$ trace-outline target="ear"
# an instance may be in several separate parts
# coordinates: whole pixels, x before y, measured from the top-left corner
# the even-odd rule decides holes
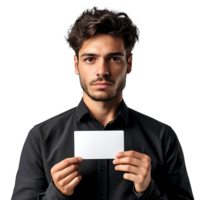
[[[131,53],[128,59],[128,64],[127,73],[128,75],[131,71],[132,67],[132,53]]]
[[[78,76],[79,75],[78,64],[78,60],[76,55],[74,55],[74,62],[75,72]]]

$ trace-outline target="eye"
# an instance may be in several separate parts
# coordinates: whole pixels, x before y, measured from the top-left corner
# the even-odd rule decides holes
[[[114,61],[120,61],[120,58],[116,57],[112,57],[112,58],[116,58],[118,59]],[[89,59],[95,59],[91,57],[87,58],[83,61],[85,61]],[[90,63],[92,62],[88,62],[86,63]]]
[[[117,61],[120,61],[120,58],[116,57],[111,57],[113,58],[117,58]]]
[[[85,61],[89,59],[95,59],[93,58],[89,57],[91,58],[87,58],[83,61]],[[89,63],[90,63],[90,62],[89,61]]]

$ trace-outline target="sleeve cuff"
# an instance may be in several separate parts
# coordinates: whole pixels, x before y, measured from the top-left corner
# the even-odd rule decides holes
[[[135,189],[134,185],[133,183],[133,188],[132,189],[136,196],[139,197],[143,195],[143,193],[141,194],[137,193]]]
[[[70,197],[68,197],[62,194],[56,187],[53,182],[53,181],[52,179],[46,191],[46,198],[49,200],[70,200]]]
[[[134,184],[133,185],[133,191],[138,198],[140,198],[140,200],[146,200],[149,196],[150,198],[150,194],[151,195],[154,188],[154,182],[152,178],[151,179],[151,180],[148,187],[147,188],[142,194],[137,193],[135,189]]]

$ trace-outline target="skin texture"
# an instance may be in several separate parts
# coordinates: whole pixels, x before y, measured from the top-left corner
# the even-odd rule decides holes
[[[51,175],[54,183],[56,187],[60,192],[66,196],[69,196],[73,194],[75,186],[81,181],[82,177],[83,176],[79,175],[79,169],[78,169],[81,165],[82,159],[81,157],[79,161],[79,157],[71,157],[73,158],[68,158],[63,160],[55,165],[51,168]]]
[[[110,121],[114,119],[119,105],[122,99],[122,90],[124,89],[126,81],[126,74],[131,73],[132,61],[132,54],[129,58],[127,63],[126,56],[126,52],[124,46],[123,39],[120,37],[113,37],[109,35],[105,34],[98,34],[83,43],[83,45],[79,51],[79,61],[75,55],[74,60],[75,73],[79,75],[81,86],[83,89],[83,99],[89,110],[94,117],[98,120],[105,126]],[[96,88],[93,84],[100,82],[105,82],[105,81],[111,84],[109,87],[102,89]],[[123,54],[121,55],[108,55],[115,52]],[[84,54],[96,54],[92,56],[84,56]]]
[[[126,74],[129,74],[131,72],[132,64],[132,53],[127,62],[126,57],[126,51],[124,47],[124,43],[122,37],[115,37],[105,34],[97,34],[88,40],[84,42],[82,47],[79,52],[79,61],[75,55],[74,60],[75,73],[79,75],[81,86],[83,90],[83,98],[86,105],[94,117],[99,121],[105,126],[110,121],[114,119],[119,105],[122,99],[122,90],[124,89],[126,81]],[[135,188],[138,193],[142,194],[147,188],[151,180],[151,170],[150,157],[146,155],[132,150],[133,151],[127,151],[121,152],[121,156],[116,160],[112,163],[117,164],[115,169],[121,171],[130,172],[124,174],[123,178],[134,182]],[[104,81],[111,83],[109,87],[103,89],[95,88],[92,84]],[[116,52],[120,53],[124,55],[118,55],[116,54],[108,55]],[[88,54],[95,54],[93,55],[86,55]]]
[[[130,173],[124,173],[123,178],[134,182],[135,190],[140,194],[141,194],[146,190],[150,183],[151,179],[151,159],[148,155],[144,154],[132,150],[130,151],[119,152],[119,155],[115,154],[116,158],[117,159],[113,160],[113,164],[116,164],[115,169],[115,170],[128,172]]]

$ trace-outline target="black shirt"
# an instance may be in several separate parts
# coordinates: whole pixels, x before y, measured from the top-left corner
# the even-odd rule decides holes
[[[12,200],[65,200],[69,199],[76,200],[134,200],[138,199],[161,200],[174,199],[179,200],[194,200],[187,172],[182,149],[176,134],[171,127],[150,117],[136,111],[127,107],[123,99],[120,104],[115,119],[109,122],[105,127],[97,120],[92,115],[89,111],[82,98],[78,106],[34,126],[30,131],[23,147],[20,159],[19,167],[17,172],[15,185],[12,197]],[[124,171],[118,171],[114,169],[113,159],[83,159],[79,168],[82,179],[74,189],[74,193],[69,197],[62,194],[55,186],[52,179],[50,170],[54,165],[67,158],[74,157],[74,130],[124,130],[124,151],[134,150],[147,155],[151,157],[151,181],[148,187],[141,196],[135,191],[133,182],[123,178]]]

